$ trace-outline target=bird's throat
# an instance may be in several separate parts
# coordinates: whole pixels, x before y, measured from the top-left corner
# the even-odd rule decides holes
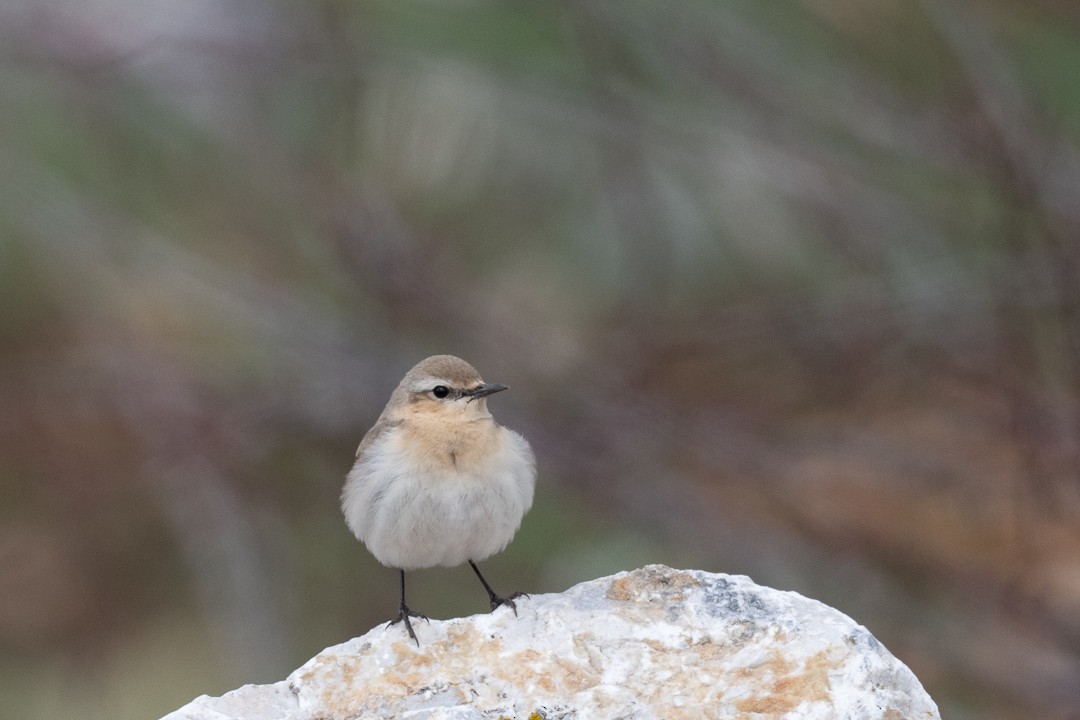
[[[421,417],[412,419],[402,426],[402,449],[426,470],[443,470],[461,473],[470,473],[479,466],[489,464],[492,458],[498,456],[500,447],[500,428],[489,418],[448,422],[443,419]]]

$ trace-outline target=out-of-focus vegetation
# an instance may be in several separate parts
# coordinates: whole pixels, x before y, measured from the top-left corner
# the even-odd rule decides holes
[[[542,468],[537,503],[512,546],[486,566],[502,590],[556,591],[581,580],[654,561],[743,574],[819,598],[853,615],[916,671],[949,718],[1073,718],[1080,701],[1080,5],[1062,0],[816,0],[636,2],[284,2],[23,0],[0,7],[0,698],[10,717],[154,718],[196,695],[278,678],[324,646],[352,637],[393,614],[396,579],[347,534],[336,500],[357,443],[406,369],[428,353],[455,352],[513,390],[492,402],[497,418],[532,439]],[[413,574],[410,603],[436,617],[483,611],[487,601],[466,568]]]

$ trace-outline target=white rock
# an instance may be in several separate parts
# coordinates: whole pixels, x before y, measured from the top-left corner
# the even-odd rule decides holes
[[[746,577],[677,570],[654,564],[635,571],[583,583],[559,594],[539,595],[518,601],[519,618],[508,609],[461,619],[413,623],[422,644],[418,649],[400,626],[378,626],[365,635],[324,650],[278,684],[242,687],[219,698],[201,697],[162,720],[328,720],[352,718],[404,718],[422,720],[664,718],[878,718],[888,720],[939,718],[938,710],[911,671],[886,650],[865,628],[828,606],[793,593],[758,586]]]

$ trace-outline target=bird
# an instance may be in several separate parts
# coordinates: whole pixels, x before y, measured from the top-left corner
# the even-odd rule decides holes
[[[476,564],[503,550],[511,542],[533,500],[537,466],[531,446],[523,436],[496,423],[486,405],[489,396],[509,389],[506,385],[485,382],[475,368],[454,355],[436,355],[420,361],[402,378],[373,427],[363,436],[341,492],[341,507],[348,527],[381,564],[400,571],[400,603],[397,615],[386,627],[402,622],[410,638],[419,646],[410,618],[428,618],[408,607],[405,594],[405,572],[438,566],[454,567],[468,562],[488,594],[491,612],[505,604],[517,615],[516,600],[526,594],[497,595]]]

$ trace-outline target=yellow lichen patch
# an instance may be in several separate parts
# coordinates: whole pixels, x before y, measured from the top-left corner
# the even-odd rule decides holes
[[[679,590],[699,584],[697,579],[690,573],[657,566],[650,566],[613,580],[607,589],[606,596],[611,600],[626,602],[650,595],[657,594],[669,597]],[[685,598],[680,593],[677,599],[681,601]]]
[[[463,654],[463,648],[468,648],[470,652],[498,653],[501,649],[502,643],[498,636],[492,637],[462,623],[461,625],[451,625],[448,629],[446,643],[457,655]]]
[[[770,660],[759,666],[742,670],[739,674],[755,677],[760,680],[759,685],[765,688],[765,692],[736,702],[738,711],[771,715],[783,714],[806,702],[827,701],[829,697],[830,683],[827,672],[834,665],[824,650],[813,656],[800,668],[794,668],[778,655],[774,655]]]
[[[550,674],[542,673],[535,678],[535,682],[545,693],[552,694],[556,691],[556,686]]]
[[[700,661],[707,664],[717,664],[728,659],[734,651],[731,646],[721,645],[711,641],[703,641],[692,646],[692,649],[696,654]]]
[[[580,692],[596,686],[599,682],[599,675],[581,665],[562,658],[555,658],[554,662],[563,673],[562,685],[572,693]]]
[[[524,663],[532,663],[541,659],[545,656],[538,651],[530,648],[522,651],[516,654],[514,662],[519,664]]]
[[[355,685],[355,678],[359,668],[359,664],[351,658],[343,658],[338,664],[342,684],[351,687]]]
[[[557,694],[562,691],[561,684],[561,679],[555,668],[551,667],[548,659],[536,656],[535,651],[529,650],[506,657],[497,667],[493,669],[492,676],[500,682],[518,685],[534,686],[547,695]]]
[[[654,639],[645,639],[641,641],[641,643],[655,652],[660,653],[667,653],[670,649],[666,644]]]
[[[693,704],[689,706],[685,707],[670,704],[666,704],[656,708],[658,712],[662,713],[662,717],[666,720],[699,720],[702,718],[709,718],[716,717],[710,708],[705,708],[697,704]]]
[[[609,587],[606,593],[607,598],[615,601],[624,602],[632,600],[635,596],[632,590],[634,584],[631,576],[627,576],[613,581]]]

